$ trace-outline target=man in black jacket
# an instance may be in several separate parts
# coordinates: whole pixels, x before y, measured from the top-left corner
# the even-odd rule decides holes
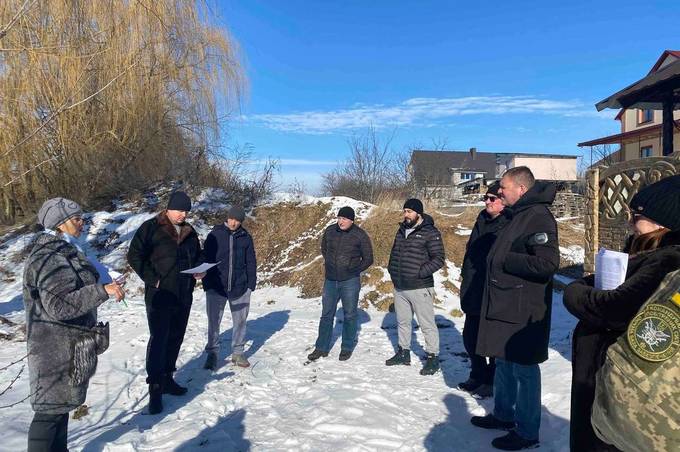
[[[487,364],[487,358],[476,354],[476,347],[479,329],[480,315],[484,286],[486,282],[486,268],[487,256],[496,239],[498,233],[507,223],[507,218],[502,213],[504,206],[499,196],[500,182],[495,182],[488,189],[484,197],[485,209],[480,212],[466,246],[466,251],[461,272],[462,282],[460,290],[461,307],[465,314],[465,322],[463,330],[463,342],[471,363],[471,370],[468,380],[457,385],[459,389],[472,393],[474,397],[485,398],[493,395],[493,383],[495,368],[494,358],[490,358]]]
[[[171,195],[166,209],[153,218],[144,222],[136,232],[131,242],[127,256],[129,264],[145,283],[145,304],[150,333],[146,359],[147,380],[150,396],[149,411],[152,415],[162,411],[162,394],[181,395],[186,393],[187,389],[178,385],[171,376],[176,369],[176,362],[186,329],[191,308],[193,291],[197,279],[201,279],[204,274],[187,275],[179,272],[197,266],[201,261],[201,248],[198,236],[193,227],[185,221],[187,213],[191,208],[191,201],[184,192],[178,191]]]
[[[489,253],[487,261],[487,274],[476,354],[496,358],[494,389],[495,406],[493,413],[483,417],[472,417],[471,422],[478,427],[511,431],[507,434],[492,441],[494,447],[505,450],[518,450],[538,445],[541,410],[541,388],[539,363],[547,360],[552,301],[552,278],[559,265],[559,251],[556,222],[548,208],[555,199],[556,185],[545,182],[537,182],[529,168],[521,166],[507,170],[501,180],[500,195],[506,207],[505,212],[511,221],[499,234]]]
[[[321,251],[325,264],[325,279],[322,300],[322,313],[319,325],[319,331],[314,351],[307,357],[311,361],[327,356],[331,345],[333,325],[338,299],[342,302],[344,316],[341,349],[339,360],[344,361],[350,358],[354,348],[357,329],[357,308],[360,289],[360,274],[373,264],[372,245],[366,232],[354,223],[355,213],[351,207],[345,206],[340,209],[337,216],[337,223],[328,226],[324,232],[321,243]]]
[[[397,317],[399,347],[395,355],[386,361],[386,365],[410,365],[411,325],[414,313],[425,337],[427,357],[426,365],[420,370],[420,375],[431,375],[439,371],[439,336],[434,317],[434,280],[432,275],[445,264],[445,253],[441,235],[435,226],[432,217],[423,213],[423,203],[417,199],[408,199],[403,206],[404,220],[398,229],[389,259],[388,269],[394,286],[394,304]]]
[[[216,371],[219,346],[219,329],[225,306],[228,300],[232,318],[232,362],[239,367],[249,367],[250,364],[244,354],[246,323],[249,310],[251,293],[255,290],[257,263],[252,235],[241,225],[245,218],[245,210],[239,206],[233,206],[228,213],[226,223],[216,225],[206,238],[204,254],[207,262],[220,262],[217,266],[210,269],[203,281],[203,286],[206,291],[206,306],[208,321],[208,340],[206,346],[207,357],[204,368]]]

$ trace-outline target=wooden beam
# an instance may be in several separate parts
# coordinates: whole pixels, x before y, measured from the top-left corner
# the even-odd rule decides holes
[[[663,150],[662,154],[664,157],[673,153],[673,146],[674,124],[673,115],[674,99],[671,91],[671,95],[665,98],[663,104],[663,123],[662,142]]]

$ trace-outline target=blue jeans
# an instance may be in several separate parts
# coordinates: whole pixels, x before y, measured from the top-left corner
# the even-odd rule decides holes
[[[496,367],[494,381],[494,416],[500,420],[510,422],[514,421],[518,424],[515,432],[525,439],[538,441],[541,415],[541,376],[538,364],[528,365],[523,365],[496,358]]]
[[[322,314],[320,319],[318,337],[314,348],[327,353],[330,349],[333,329],[333,323],[336,311],[338,300],[341,300],[344,315],[342,337],[341,350],[346,351],[353,351],[355,344],[355,339],[357,331],[357,308],[360,289],[360,278],[356,277],[343,281],[333,281],[326,279],[324,283],[322,302]]]

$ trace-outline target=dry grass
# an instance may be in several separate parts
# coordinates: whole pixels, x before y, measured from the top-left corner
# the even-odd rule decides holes
[[[323,228],[331,220],[330,205],[321,203],[301,206],[294,202],[270,206],[260,207],[255,210],[255,221],[247,220],[245,225],[254,236],[260,269],[265,275],[264,284],[299,287],[304,297],[321,297],[324,278],[323,261],[320,256],[320,241]],[[371,305],[381,310],[388,310],[393,303],[393,284],[385,275],[391,249],[399,223],[402,219],[401,208],[403,201],[385,200],[373,209],[370,216],[360,224],[370,236],[373,246],[375,264],[362,276],[362,287],[374,287],[361,298],[360,307],[365,308]],[[447,259],[461,267],[466,245],[469,237],[455,233],[461,228],[471,229],[479,212],[479,208],[468,208],[458,215],[445,215],[436,212],[432,214],[435,224],[442,234]],[[581,244],[583,235],[572,225],[559,223],[561,246]],[[458,296],[460,290],[448,279],[443,282],[445,290]],[[450,314],[456,316],[458,311]]]

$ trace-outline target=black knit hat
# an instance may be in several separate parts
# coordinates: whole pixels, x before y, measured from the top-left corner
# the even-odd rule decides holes
[[[355,220],[355,213],[353,209],[349,206],[345,206],[341,208],[340,208],[338,212],[337,217],[342,217],[350,220],[353,221]]]
[[[487,192],[487,194],[496,195],[494,196],[499,196],[500,183],[497,181],[496,181],[488,187]]]
[[[422,202],[419,199],[413,198],[407,200],[404,204],[403,208],[412,210],[417,213],[421,215],[424,213],[424,210]]]
[[[227,218],[236,220],[242,223],[245,219],[245,211],[242,207],[235,205],[233,206],[232,206],[228,212]]]
[[[633,198],[630,203],[631,214],[638,214],[648,218],[660,225],[673,231],[680,231],[680,175],[676,175],[667,177],[640,190]]]
[[[189,197],[186,193],[181,191],[178,191],[171,194],[169,200],[167,207],[168,210],[175,210],[187,212],[191,210],[191,201]]]

